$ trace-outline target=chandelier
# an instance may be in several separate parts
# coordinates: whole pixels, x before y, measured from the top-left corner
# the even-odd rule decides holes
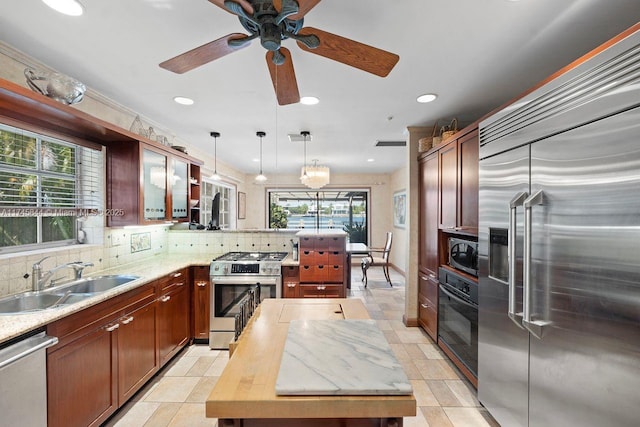
[[[304,139],[304,163],[301,172],[300,179],[301,183],[313,189],[318,189],[328,184],[330,180],[330,172],[328,167],[324,166],[318,166],[317,164],[318,160],[313,160],[314,164],[312,166],[308,166],[306,162],[306,148],[307,138],[311,133],[308,131],[302,131],[301,134]]]
[[[310,188],[314,189],[318,189],[326,185],[330,182],[330,172],[329,167],[325,166],[318,166],[317,164],[318,160],[313,159],[313,165],[309,166],[303,166],[302,171],[302,175],[300,179],[303,184]]]

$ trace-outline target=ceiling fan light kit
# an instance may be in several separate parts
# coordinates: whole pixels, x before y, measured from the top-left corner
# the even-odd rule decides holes
[[[281,45],[283,40],[293,39],[301,49],[385,78],[399,60],[398,55],[349,39],[317,29],[304,26],[304,16],[321,0],[208,0],[213,4],[237,16],[241,24],[250,34],[233,33],[184,53],[161,63],[160,67],[176,73],[183,73],[227,55],[249,45],[252,40],[259,38],[261,45],[267,50],[266,59],[279,106],[301,102],[298,86],[290,52]]]

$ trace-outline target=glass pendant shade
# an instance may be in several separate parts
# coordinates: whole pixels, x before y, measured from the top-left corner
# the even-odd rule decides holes
[[[330,183],[330,171],[329,167],[325,166],[318,166],[315,160],[313,166],[303,166],[300,179],[301,183],[312,189],[318,189]]]

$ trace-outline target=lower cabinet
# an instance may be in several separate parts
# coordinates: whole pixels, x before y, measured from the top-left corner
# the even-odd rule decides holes
[[[47,349],[47,368],[48,426],[80,427],[99,426],[136,392],[174,355],[190,340],[190,296],[186,268],[157,281],[152,282],[47,325],[47,333],[58,338],[60,343]]]
[[[48,427],[96,426],[109,417],[118,407],[116,374],[117,366],[117,332],[109,329],[105,325],[95,329],[84,336],[48,355],[47,364]]]
[[[195,340],[208,340],[210,327],[210,293],[211,289],[210,280],[210,271],[209,266],[191,266],[192,288],[192,324],[193,331],[192,335]]]
[[[162,283],[158,307],[158,341],[160,364],[162,365],[170,359],[188,342],[190,337],[189,316],[189,287],[187,286],[188,280],[186,270],[181,270],[170,275],[168,280],[164,279],[160,282]]]
[[[418,275],[418,322],[433,340],[437,342],[438,324],[438,282],[435,280],[421,273]]]
[[[282,298],[296,298],[300,297],[299,294],[300,283],[299,272],[299,266],[282,266]]]

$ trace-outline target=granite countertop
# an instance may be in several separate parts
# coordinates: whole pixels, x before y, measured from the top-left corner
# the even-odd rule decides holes
[[[342,320],[291,320],[276,384],[276,394],[281,395],[408,395],[412,393],[412,386],[392,351],[386,339],[374,320],[363,320],[346,319]]]
[[[105,275],[123,274],[140,276],[140,278],[116,288],[67,306],[30,313],[11,315],[0,315],[0,343],[4,342],[25,333],[47,325],[47,324],[131,290],[152,281],[163,277],[174,271],[190,266],[209,265],[211,261],[211,257],[207,255],[187,255],[183,256],[167,255],[160,255],[144,261],[115,267],[99,271],[92,271],[86,276],[93,277]]]

